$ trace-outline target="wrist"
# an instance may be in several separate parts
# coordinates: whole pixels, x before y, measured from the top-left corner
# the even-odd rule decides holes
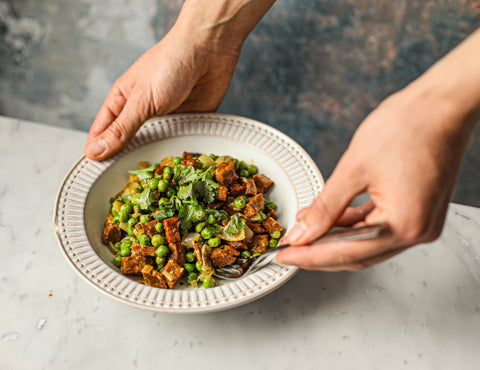
[[[186,0],[184,5],[174,26],[176,33],[184,35],[195,47],[214,54],[222,54],[239,55],[244,42],[252,30],[268,10],[273,4],[275,0],[212,0],[208,1],[200,0]]]

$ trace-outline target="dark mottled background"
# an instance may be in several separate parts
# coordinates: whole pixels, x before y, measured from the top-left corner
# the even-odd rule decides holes
[[[414,79],[461,41],[480,24],[480,0],[279,0],[247,40],[229,91],[219,111],[250,117],[275,126],[298,141],[314,158],[324,175],[328,177],[362,119],[384,98]],[[182,3],[177,0],[9,0],[0,0],[0,114],[87,131],[100,105],[116,78],[146,50],[163,37],[175,20]],[[480,206],[480,128],[477,127],[464,160],[454,200],[461,203]]]

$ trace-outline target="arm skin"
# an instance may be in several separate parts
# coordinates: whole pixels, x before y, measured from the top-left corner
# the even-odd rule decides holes
[[[169,32],[162,40],[143,55],[116,81],[99,111],[91,127],[84,152],[87,157],[93,160],[103,160],[113,155],[125,147],[145,121],[151,117],[176,112],[215,111],[221,103],[230,83],[243,43],[251,31],[273,4],[275,0],[186,0],[175,24]]]
[[[463,155],[473,128],[480,118],[480,30],[477,30],[461,44],[433,66],[423,75],[402,90],[389,97],[376,108],[358,128],[352,140],[321,193],[310,206],[297,214],[297,224],[285,237],[286,241],[295,245],[280,252],[277,256],[278,262],[313,270],[359,270],[389,258],[416,244],[435,240],[440,235]],[[374,240],[330,243],[319,246],[306,246],[309,242],[328,231],[334,225],[359,225],[385,222],[388,232]],[[355,196],[367,191],[373,200],[355,209],[348,206]]]

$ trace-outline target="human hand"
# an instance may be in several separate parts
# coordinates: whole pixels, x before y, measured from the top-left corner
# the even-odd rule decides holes
[[[256,0],[246,2],[242,0],[220,0],[213,2],[206,2],[202,0],[191,0],[185,3],[174,27],[162,40],[143,55],[116,81],[99,111],[91,127],[84,152],[87,157],[94,160],[103,160],[115,154],[128,144],[142,124],[149,118],[174,112],[191,112],[214,111],[218,108],[227,90],[237,62],[243,42],[253,28],[273,4],[274,0]]]
[[[320,194],[309,207],[297,213],[297,226],[286,235],[285,240],[293,246],[278,253],[277,262],[294,265],[307,269],[332,271],[341,270],[359,270],[389,258],[416,244],[432,241],[440,235],[463,154],[475,119],[460,113],[449,96],[445,96],[422,80],[387,99],[360,125],[349,146]],[[306,245],[336,225],[344,226],[382,223],[386,225],[388,231],[376,239],[360,241],[345,241],[312,246]],[[362,206],[355,208],[348,207],[355,196],[365,192],[369,193],[372,200]]]
[[[94,160],[102,160],[116,153],[126,146],[144,122],[151,117],[176,112],[216,111],[228,88],[239,55],[238,53],[214,54],[207,50],[202,50],[173,29],[166,37],[143,55],[115,82],[92,124],[85,149],[85,155]]]

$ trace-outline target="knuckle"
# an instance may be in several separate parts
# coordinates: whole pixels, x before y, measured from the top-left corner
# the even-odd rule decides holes
[[[112,137],[116,140],[124,142],[128,137],[127,131],[125,125],[120,122],[120,121],[117,120],[113,122],[114,123],[110,126],[109,130],[111,137]]]

